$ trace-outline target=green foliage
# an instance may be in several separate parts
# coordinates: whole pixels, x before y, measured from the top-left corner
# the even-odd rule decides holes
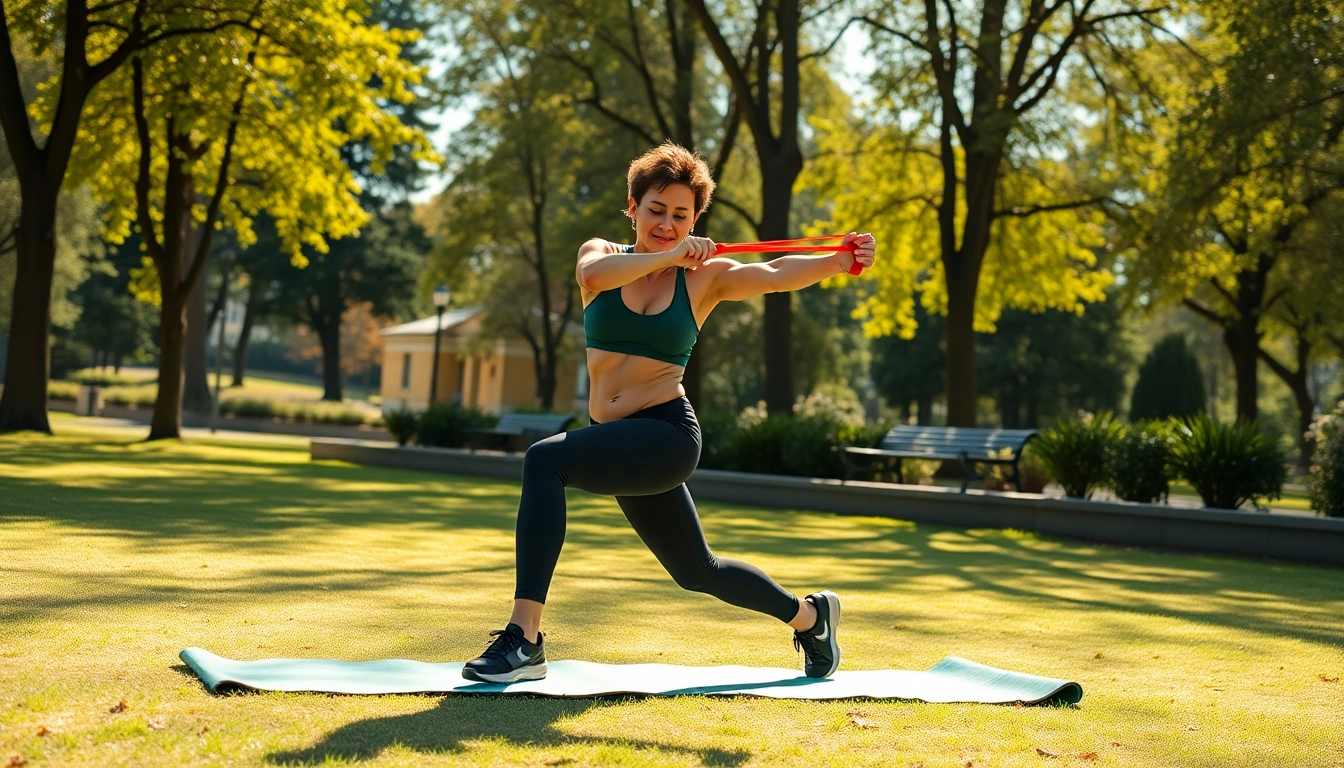
[[[77,400],[79,388],[79,384],[71,381],[66,381],[52,380],[48,386],[48,400],[73,402]]]
[[[367,411],[338,403],[322,402],[308,402],[289,400],[267,400],[247,398],[227,398],[220,402],[219,410],[222,415],[268,419],[302,423],[348,425],[376,424],[380,419],[375,415],[371,415]]]
[[[1035,447],[1037,440],[1030,440],[1026,445],[1018,461],[1018,473],[1021,487],[1014,487],[1012,466],[1003,464],[990,464],[982,469],[985,479],[985,488],[989,490],[1011,490],[1026,493],[1041,493],[1051,479],[1048,469],[1039,456]],[[1001,458],[1011,458],[1012,448],[1002,448],[995,454]]]
[[[72,372],[65,377],[66,381],[78,384],[93,385],[102,387],[123,386],[133,386],[144,382],[140,379],[91,368]],[[51,384],[57,384],[54,380]]]
[[[474,428],[486,428],[494,426],[498,422],[498,417],[475,408],[467,408],[451,403],[437,403],[420,414],[415,434],[417,444],[432,447],[465,447],[468,443],[468,430]]]
[[[1106,448],[1106,463],[1108,483],[1119,498],[1129,501],[1151,503],[1168,496],[1171,477],[1171,461],[1173,437],[1170,425],[1163,422],[1149,421],[1127,427]]]
[[[398,444],[403,446],[409,443],[415,436],[418,430],[418,417],[416,413],[407,408],[403,407],[397,410],[385,413],[383,419],[385,428],[394,438]]]
[[[1206,395],[1203,377],[1198,360],[1188,348],[1184,335],[1173,332],[1161,339],[1150,352],[1142,364],[1131,396],[1130,419],[1134,422],[1157,419],[1190,417],[1204,411],[1206,406]]]
[[[1106,447],[1120,435],[1123,426],[1107,411],[1096,415],[1084,413],[1078,418],[1060,421],[1054,428],[1046,430],[1034,441],[1034,449],[1053,480],[1062,486],[1068,497],[1089,498],[1094,489],[1106,483]]]
[[[1312,426],[1311,437],[1317,442],[1308,484],[1312,509],[1324,515],[1332,517],[1344,517],[1344,400],[1341,400],[1332,413],[1319,417]]]
[[[1181,422],[1175,429],[1175,440],[1172,446],[1171,465],[1175,473],[1192,485],[1209,508],[1236,509],[1249,501],[1258,509],[1263,509],[1260,498],[1278,499],[1287,476],[1286,458],[1276,441],[1264,434],[1255,423],[1242,421],[1231,424],[1219,424],[1204,413]]]
[[[732,440],[737,430],[737,416],[731,412],[719,411],[710,411],[696,415],[701,431],[702,445],[699,466],[708,469],[731,470],[734,463],[732,452]]]
[[[769,474],[786,474],[782,455],[786,437],[795,421],[793,417],[776,414],[747,422],[736,430],[729,442],[729,452],[732,458],[731,468],[736,471]]]

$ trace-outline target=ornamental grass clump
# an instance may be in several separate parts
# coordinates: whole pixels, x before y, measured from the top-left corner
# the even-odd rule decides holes
[[[415,437],[418,426],[418,418],[417,414],[404,406],[398,409],[384,414],[384,425],[387,430],[400,446],[405,446]]]
[[[1106,457],[1108,484],[1118,498],[1129,501],[1151,503],[1168,497],[1171,478],[1171,457],[1173,438],[1171,425],[1164,421],[1147,421],[1125,428],[1107,448]]]
[[[1232,424],[1220,424],[1204,414],[1181,421],[1174,430],[1171,465],[1176,475],[1185,479],[1199,494],[1208,508],[1237,509],[1249,501],[1257,510],[1266,511],[1260,499],[1278,499],[1287,476],[1286,457],[1276,441],[1263,433],[1254,422],[1239,421]]]
[[[1084,412],[1078,418],[1058,422],[1054,428],[1043,431],[1033,443],[1034,450],[1054,481],[1062,486],[1067,497],[1090,498],[1092,492],[1107,482],[1106,461],[1107,446],[1119,436],[1123,426],[1107,411],[1095,415]]]
[[[1308,435],[1308,439],[1315,439],[1316,445],[1308,485],[1311,509],[1330,517],[1344,517],[1344,401],[1341,401],[1331,414],[1324,415],[1314,422]]]

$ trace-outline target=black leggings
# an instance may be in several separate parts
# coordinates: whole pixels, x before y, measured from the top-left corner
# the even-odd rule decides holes
[[[626,418],[555,435],[532,445],[525,454],[522,491],[516,530],[517,579],[515,597],[544,603],[564,539],[566,524],[565,487],[578,488],[595,494],[615,496],[631,525],[679,586],[686,590],[707,593],[728,603],[790,621],[798,613],[798,600],[754,566],[737,560],[716,557],[708,546],[691,496],[684,483],[698,464],[701,446],[700,429],[690,402],[683,397],[634,412]]]

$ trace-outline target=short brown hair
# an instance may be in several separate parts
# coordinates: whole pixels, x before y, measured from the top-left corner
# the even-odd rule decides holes
[[[709,205],[715,185],[710,168],[700,155],[670,141],[666,141],[661,145],[648,151],[630,163],[628,174],[628,193],[638,206],[649,189],[662,190],[671,184],[686,184],[693,192],[697,216],[703,213]]]

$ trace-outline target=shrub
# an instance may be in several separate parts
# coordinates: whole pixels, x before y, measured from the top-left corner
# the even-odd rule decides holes
[[[103,391],[103,400],[105,404],[120,405],[138,408],[149,408],[153,406],[157,395],[157,388],[155,384],[146,386],[121,386],[111,387]]]
[[[1315,440],[1316,444],[1308,485],[1312,509],[1331,517],[1344,517],[1344,401],[1341,401],[1331,414],[1323,415],[1314,422],[1308,437]]]
[[[838,479],[844,477],[844,468],[839,453],[835,449],[839,444],[839,434],[843,426],[830,415],[794,416],[786,429],[780,448],[780,466],[783,474],[807,477],[832,478]]]
[[[862,404],[852,388],[842,384],[822,384],[806,397],[800,397],[796,400],[793,412],[795,416],[806,418],[827,418],[841,425],[852,427],[862,427],[865,420]]]
[[[697,418],[701,430],[702,446],[699,466],[707,469],[730,470],[734,467],[734,458],[732,454],[732,447],[737,429],[737,416],[729,412],[710,412],[702,415],[698,413]]]
[[[1079,418],[1059,422],[1053,429],[1045,430],[1034,442],[1034,449],[1053,480],[1063,486],[1066,496],[1089,499],[1092,491],[1106,482],[1106,448],[1119,434],[1121,426],[1110,413],[1104,412],[1096,415],[1082,413]]]
[[[746,426],[739,426],[732,436],[729,446],[732,470],[768,474],[784,474],[782,458],[784,440],[794,420],[789,416],[775,415],[758,419],[748,419]],[[744,420],[739,417],[739,425]]]
[[[1236,509],[1248,501],[1263,511],[1259,498],[1278,499],[1287,476],[1286,457],[1276,441],[1266,436],[1255,423],[1242,421],[1229,425],[1219,424],[1206,415],[1202,414],[1182,421],[1175,430],[1171,464],[1176,474],[1188,481],[1200,495],[1208,508]]]
[[[1050,473],[1034,449],[1034,441],[1029,441],[1024,448],[1018,463],[1020,487],[1013,487],[1013,470],[1010,465],[1000,464],[990,464],[985,472],[985,488],[989,490],[1014,490],[1026,493],[1041,493],[1050,480]],[[994,455],[1002,458],[1011,458],[1012,448],[1003,448]],[[936,469],[938,462],[928,462]]]
[[[420,414],[416,431],[416,442],[423,446],[446,447],[465,447],[468,443],[468,430],[474,428],[485,428],[494,426],[499,418],[475,408],[466,408],[452,403],[437,403]]]
[[[1142,363],[1131,397],[1130,421],[1135,422],[1172,417],[1181,418],[1191,417],[1204,411],[1206,399],[1203,377],[1198,360],[1188,349],[1184,336],[1175,332],[1160,340]]]
[[[68,381],[53,380],[48,383],[48,399],[54,401],[76,401],[80,385],[74,382]]]
[[[380,417],[365,410],[334,402],[309,402],[279,399],[272,400],[245,398],[228,398],[221,400],[219,409],[221,414],[247,418],[258,418],[317,424],[358,425],[380,422]]]
[[[414,412],[403,406],[397,410],[384,414],[384,424],[387,430],[394,438],[399,445],[404,446],[414,438],[418,427],[418,417]]]
[[[1129,501],[1151,503],[1164,498],[1168,495],[1171,477],[1172,436],[1170,426],[1164,422],[1150,421],[1135,425],[1124,430],[1108,448],[1106,458],[1108,482],[1119,498]]]
[[[144,379],[138,379],[114,373],[100,372],[96,369],[85,369],[69,373],[64,379],[77,384],[90,385],[103,387],[118,386],[133,386],[137,384],[144,383]]]

